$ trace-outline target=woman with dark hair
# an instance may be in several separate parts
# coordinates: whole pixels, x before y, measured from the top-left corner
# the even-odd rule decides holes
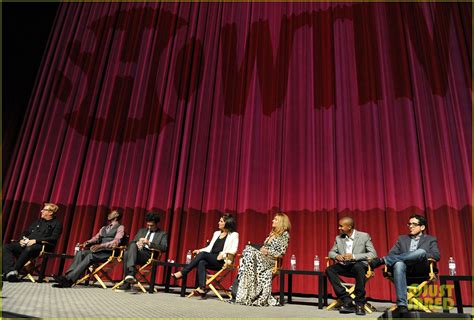
[[[234,255],[237,251],[239,240],[239,235],[236,231],[236,223],[234,218],[230,214],[226,214],[221,217],[218,223],[219,230],[215,231],[209,245],[203,248],[194,250],[195,258],[186,266],[181,270],[171,275],[176,279],[180,279],[184,275],[188,273],[193,269],[197,267],[198,269],[198,288],[194,291],[194,295],[199,295],[204,298],[206,294],[206,269],[211,268],[216,269],[220,268],[224,265],[227,255]]]

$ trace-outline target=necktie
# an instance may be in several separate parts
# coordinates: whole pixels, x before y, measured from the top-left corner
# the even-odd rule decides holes
[[[149,240],[151,239],[152,232],[150,231],[149,230],[146,236],[146,239]]]

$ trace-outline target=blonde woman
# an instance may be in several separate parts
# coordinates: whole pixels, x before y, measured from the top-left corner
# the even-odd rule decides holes
[[[274,306],[279,305],[278,301],[271,295],[272,289],[272,270],[275,263],[275,259],[285,254],[289,240],[289,233],[291,226],[288,216],[283,213],[277,213],[272,221],[272,229],[269,235],[260,249],[254,247],[249,245],[243,250],[238,277],[238,287],[235,302],[243,305],[264,306]]]

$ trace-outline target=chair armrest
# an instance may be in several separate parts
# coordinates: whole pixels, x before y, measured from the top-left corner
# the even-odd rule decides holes
[[[389,279],[390,279],[390,274],[388,268],[388,266],[386,265],[384,265],[384,269],[383,274],[384,278]]]
[[[241,254],[232,254],[228,253],[224,259],[224,268],[233,268],[237,267],[238,263],[237,263],[240,258]]]
[[[333,264],[334,262],[334,260],[327,256],[325,257],[326,263],[326,268]]]
[[[368,279],[369,279],[375,276],[375,272],[372,268],[370,264],[372,259],[367,259],[367,266],[368,268],[365,276],[367,280]]]
[[[159,260],[161,258],[162,252],[161,250],[152,248],[149,248],[150,252],[151,252],[151,256],[150,259],[157,260]]]
[[[275,262],[274,266],[272,270],[272,274],[278,274],[281,268],[282,268],[283,258],[284,257],[283,255],[275,258]]]
[[[372,259],[370,258],[368,259],[367,260],[368,272],[373,272],[371,265]]]
[[[40,240],[42,241],[37,241],[38,244],[47,245],[51,245],[53,244],[45,240]]]
[[[53,244],[45,240],[43,240],[39,241],[35,239],[31,239],[31,240],[35,240],[37,241],[36,243],[38,244],[47,245],[51,245]],[[14,242],[18,242],[21,240],[16,239],[12,239],[9,241]]]
[[[437,262],[436,260],[432,258],[428,258],[429,266],[430,270],[429,274],[430,280],[432,280],[436,278],[436,273],[435,269]]]
[[[224,263],[228,265],[232,265],[233,264],[236,257],[236,254],[234,254],[228,253],[224,258]]]

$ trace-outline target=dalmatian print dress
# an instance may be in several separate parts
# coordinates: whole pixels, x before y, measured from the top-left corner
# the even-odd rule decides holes
[[[238,278],[239,276],[239,285],[236,298],[236,303],[255,306],[276,306],[280,303],[271,295],[272,289],[272,270],[274,266],[275,260],[271,258],[283,255],[286,251],[289,240],[289,234],[286,230],[282,235],[271,239],[267,238],[263,244],[269,250],[268,257],[260,251],[249,245],[244,249],[241,257]]]

